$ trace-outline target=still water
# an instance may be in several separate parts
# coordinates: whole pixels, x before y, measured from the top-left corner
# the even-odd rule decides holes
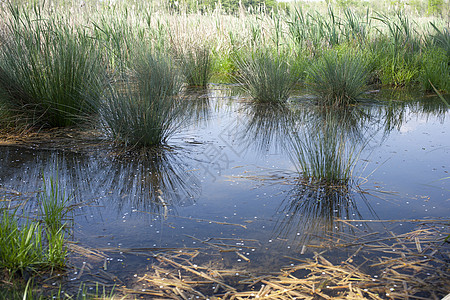
[[[101,251],[108,256],[107,260],[96,263],[127,285],[134,277],[149,270],[153,261],[142,252],[157,252],[169,248],[210,248],[212,244],[224,245],[239,252],[217,252],[204,257],[204,261],[219,262],[222,266],[262,274],[276,272],[290,261],[286,257],[311,257],[314,249],[308,246],[321,244],[325,238],[341,232],[355,235],[376,232],[382,235],[391,231],[400,234],[414,229],[417,224],[407,220],[446,219],[450,216],[450,114],[437,98],[430,97],[398,102],[392,94],[380,95],[358,106],[343,111],[336,109],[323,110],[315,106],[314,100],[304,96],[294,97],[288,104],[274,107],[252,104],[235,96],[227,89],[216,87],[192,103],[197,119],[187,128],[183,128],[168,141],[168,146],[153,152],[116,155],[105,149],[82,151],[54,151],[15,147],[0,147],[0,189],[10,197],[28,201],[25,209],[35,210],[36,192],[42,189],[42,178],[57,177],[74,204],[71,240],[83,247]],[[332,187],[303,179],[296,151],[300,145],[309,145],[306,150],[311,153],[324,151],[344,162],[352,161],[350,179]],[[344,150],[323,149],[324,145],[316,142],[322,136],[315,134],[325,128],[331,128]],[[76,276],[76,272],[67,276],[67,280],[77,282],[88,279],[90,275]],[[74,255],[72,263],[77,271],[86,260]],[[399,220],[391,222],[372,222],[375,220]]]

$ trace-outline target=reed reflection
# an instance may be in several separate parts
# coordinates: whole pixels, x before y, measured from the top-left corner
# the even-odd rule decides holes
[[[188,171],[189,167],[181,158],[179,154],[170,149],[157,149],[128,157],[97,156],[54,152],[25,150],[29,155],[24,156],[22,150],[11,149],[10,151],[2,151],[2,175],[1,179],[2,188],[16,191],[23,194],[30,193],[31,197],[42,188],[42,178],[48,178],[57,176],[59,184],[71,198],[74,204],[91,204],[108,206],[118,210],[118,214],[123,209],[131,207],[155,213],[169,213],[178,206],[191,206],[202,190],[199,181],[193,173]],[[18,165],[13,162],[14,168],[8,168],[8,163],[17,161],[24,161]],[[3,177],[6,173],[8,178]]]
[[[277,235],[287,238],[295,232],[297,237],[306,240],[315,235],[331,234],[342,229],[342,223],[335,221],[339,219],[356,219],[362,217],[356,206],[355,198],[366,200],[359,187],[354,175],[361,154],[376,129],[373,128],[371,115],[361,107],[333,108],[333,109],[321,107],[303,112],[303,122],[296,132],[292,134],[290,156],[299,173],[299,178],[296,186],[279,208],[278,214],[282,216],[278,222],[275,231]]]
[[[188,115],[192,116],[194,123],[198,124],[202,122],[208,121],[211,115],[211,103],[208,90],[204,88],[196,88],[190,87],[185,90],[186,111]]]
[[[248,146],[255,145],[258,151],[264,152],[273,147],[278,150],[281,149],[285,149],[288,144],[291,137],[290,131],[291,132],[295,125],[295,119],[289,105],[285,103],[258,103],[246,103],[244,109],[244,114],[246,115],[244,127],[241,136],[241,140],[246,142]]]
[[[276,224],[274,234],[283,239],[298,240],[301,244],[305,244],[316,237],[331,236],[336,233],[343,232],[344,228],[345,220],[359,220],[364,218],[358,209],[357,204],[363,201],[371,213],[371,217],[376,217],[376,213],[369,204],[362,191],[357,189],[353,190],[349,190],[350,186],[313,186],[303,182],[299,182],[281,204],[276,215],[280,216]]]

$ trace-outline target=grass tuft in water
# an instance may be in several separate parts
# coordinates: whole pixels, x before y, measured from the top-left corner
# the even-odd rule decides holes
[[[46,259],[47,265],[53,268],[64,268],[66,260],[67,250],[65,246],[66,236],[67,215],[70,211],[69,206],[70,199],[65,195],[65,191],[60,189],[58,185],[58,179],[51,177],[47,180],[43,176],[43,191],[40,195],[40,210],[42,221],[45,226],[45,234],[47,241]]]
[[[102,122],[114,139],[129,146],[152,146],[164,143],[177,130],[187,122],[188,117],[184,108],[185,104],[178,95],[181,88],[181,80],[169,58],[160,53],[143,49],[134,64],[133,69],[133,78],[126,82],[124,86],[111,86],[104,100],[104,104],[100,111]]]
[[[14,276],[19,272],[23,273],[33,271],[37,265],[43,262],[43,255],[42,234],[41,236],[42,229],[38,222],[27,221],[20,225],[16,211],[11,212],[6,208],[2,208],[3,210],[0,222],[0,269],[6,269],[10,275]]]
[[[364,148],[366,144],[361,144],[348,138],[338,125],[329,118],[320,126],[312,126],[300,135],[295,135],[292,139],[292,160],[305,179],[317,184],[346,186],[352,181],[352,174],[361,152]],[[340,121],[345,124],[345,119]]]
[[[58,182],[51,178],[49,184],[51,188],[48,190],[44,179],[44,191],[40,197],[40,219],[33,221],[29,217],[25,217],[26,221],[22,221],[22,216],[18,215],[16,210],[11,211],[8,207],[1,207],[0,224],[0,270],[6,270],[12,278],[17,275],[25,276],[27,274],[46,269],[64,269],[66,262],[67,250],[65,246],[66,242],[66,235],[64,219],[69,210],[68,201],[58,186]]]
[[[250,54],[244,55],[236,59],[236,65],[239,73],[235,76],[235,80],[242,85],[242,90],[249,95],[257,102],[285,102],[290,96],[298,80],[296,72],[294,72],[285,55],[274,53],[268,49],[254,51]]]
[[[327,52],[320,58],[313,62],[308,72],[306,83],[311,91],[319,97],[319,101],[325,105],[334,105],[336,106],[350,104],[357,102],[366,89],[368,77],[368,68],[366,60],[360,55],[351,51],[340,52],[332,50]]]

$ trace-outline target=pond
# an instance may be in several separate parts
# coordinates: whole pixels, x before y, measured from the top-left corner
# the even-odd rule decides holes
[[[281,269],[298,266],[299,261],[320,262],[324,265],[359,264],[371,281],[380,280],[391,266],[387,261],[401,258],[400,252],[412,254],[424,269],[412,269],[415,276],[430,284],[411,291],[415,285],[404,280],[409,289],[401,285],[402,281],[386,275],[383,285],[390,289],[392,297],[400,289],[428,297],[433,293],[442,297],[448,282],[448,246],[433,253],[435,243],[440,245],[448,232],[450,209],[450,127],[448,110],[438,98],[413,95],[409,101],[397,101],[398,93],[377,92],[365,103],[341,111],[337,109],[320,109],[308,95],[294,96],[288,104],[274,107],[253,104],[234,95],[228,87],[212,86],[208,93],[193,101],[199,119],[189,127],[182,129],[168,141],[168,146],[153,152],[116,154],[96,148],[83,151],[34,149],[30,147],[4,146],[0,148],[0,187],[2,192],[15,201],[26,201],[25,210],[35,210],[35,193],[42,188],[42,178],[58,177],[59,184],[69,194],[74,208],[72,212],[70,271],[58,279],[48,278],[47,285],[63,282],[68,287],[78,287],[83,282],[92,289],[94,282],[117,287],[143,297],[166,296],[170,289],[175,297],[177,287],[158,286],[157,278],[171,279],[157,272],[173,272],[178,276],[197,276],[196,297],[225,296],[230,290],[261,292],[268,283],[258,277],[277,276]],[[347,165],[351,177],[332,186],[302,178],[297,156],[299,148],[315,156],[323,152]],[[316,272],[309,268],[284,271],[301,278]],[[338,291],[326,286],[311,288],[331,296]],[[317,141],[325,136],[333,136],[330,147]],[[390,293],[378,290],[379,295],[388,298]],[[428,288],[440,281],[433,292]]]

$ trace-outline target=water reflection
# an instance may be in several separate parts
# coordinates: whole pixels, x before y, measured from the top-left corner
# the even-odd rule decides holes
[[[342,135],[342,138],[348,139],[354,142],[366,143],[365,142],[369,136],[373,135],[377,128],[378,119],[375,118],[371,112],[371,107],[362,105],[358,106],[338,107],[317,106],[303,107],[302,110],[297,111],[297,115],[302,118],[304,124],[310,132],[326,131],[336,127],[336,134]]]
[[[156,150],[136,159],[122,159],[112,164],[105,164],[100,170],[98,186],[108,190],[111,195],[110,199],[115,199],[117,205],[120,209],[126,203],[137,209],[160,213],[166,213],[177,206],[188,206],[193,204],[196,197],[200,195],[201,189],[200,184],[193,172],[189,172],[189,168],[177,153],[167,150]],[[92,174],[96,170],[82,170],[88,174]]]
[[[240,138],[250,146],[254,145],[258,150],[263,152],[267,151],[272,147],[276,147],[274,149],[285,148],[288,143],[289,145],[290,133],[295,127],[295,120],[290,107],[284,103],[246,103],[243,109],[243,111],[246,116],[243,130]]]
[[[357,165],[360,161],[360,155],[372,137],[380,128],[370,110],[363,106],[355,106],[344,108],[314,107],[298,109],[295,116],[301,116],[301,121],[296,131],[292,133],[291,144],[292,151],[290,153],[292,161],[299,171],[298,183],[287,198],[283,202],[278,211],[279,218],[275,231],[276,235],[282,238],[301,238],[303,242],[316,235],[330,234],[342,230],[342,223],[335,220],[342,219],[361,219],[361,215],[356,206],[356,198],[365,200],[364,195],[360,189],[354,175]]]
[[[115,207],[119,213],[125,206],[156,213],[169,213],[178,206],[187,206],[192,205],[201,192],[201,185],[193,172],[189,172],[189,166],[183,161],[178,153],[170,149],[161,149],[149,151],[139,156],[115,158],[103,155],[97,156],[59,152],[37,151],[3,147],[0,156],[1,169],[0,182],[2,188],[25,193],[39,191],[42,185],[42,176],[48,178],[57,176],[61,188],[65,188],[76,202],[93,203]]]
[[[197,124],[209,120],[211,113],[211,103],[208,90],[203,88],[195,88],[191,87],[185,90],[185,101],[187,101],[186,107],[187,111],[186,113],[192,116],[194,120]]]
[[[396,101],[392,100],[388,101],[383,101],[381,105],[373,107],[372,114],[378,116],[379,122],[384,125],[384,135],[387,136],[394,130],[399,131],[403,124],[407,123],[413,116],[417,119],[427,120],[430,118],[437,118],[442,123],[444,123],[445,115],[448,110],[444,102],[443,102],[437,97],[426,97],[428,98],[409,100],[411,101]]]
[[[359,201],[365,202],[372,215],[371,217],[376,217],[376,214],[368,202],[361,190],[350,191],[348,186],[312,186],[300,181],[292,190],[289,195],[281,204],[277,213],[280,216],[275,227],[275,235],[283,239],[297,239],[303,244],[318,236],[330,236],[334,233],[342,232],[345,224],[340,220],[354,220],[363,219],[362,215],[359,211],[357,205]]]

